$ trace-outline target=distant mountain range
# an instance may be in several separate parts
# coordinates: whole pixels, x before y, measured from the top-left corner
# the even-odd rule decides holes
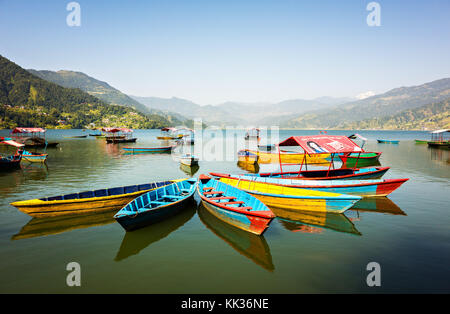
[[[26,71],[7,59],[0,56],[0,105],[2,117],[0,121],[0,127],[13,124],[28,125],[46,124],[50,126],[58,121],[64,121],[72,127],[79,127],[88,122],[121,124],[124,118],[128,126],[156,128],[166,126],[186,125],[192,127],[193,123],[192,119],[200,118],[208,125],[224,126],[228,125],[243,126],[278,126],[282,128],[305,129],[415,129],[448,127],[450,88],[450,77],[416,86],[395,88],[385,93],[376,95],[372,92],[363,93],[356,98],[347,98],[321,97],[313,99],[294,99],[273,103],[250,103],[230,101],[215,105],[202,106],[189,100],[175,97],[168,98],[132,96],[124,94],[107,83],[80,72],[64,70],[59,71],[31,70]],[[94,118],[86,118],[93,112],[91,106],[95,105],[106,119]],[[49,121],[50,112],[54,119]]]
[[[43,79],[32,74],[4,57],[0,55],[0,128],[10,128],[18,126],[28,126],[52,128],[52,127],[79,128],[94,126],[111,126],[139,128],[157,128],[171,124],[168,120],[161,116],[153,114],[143,114],[133,108],[109,104],[77,88],[67,88]]]
[[[333,128],[337,129],[344,128],[354,122],[370,119],[378,119],[392,116],[416,108],[434,103],[438,103],[450,98],[450,77],[442,79],[416,86],[395,88],[385,93],[366,98],[361,100],[349,102],[326,110],[313,111],[302,114],[285,121],[282,125],[287,128],[311,128],[320,129]],[[444,113],[446,108],[437,106],[436,109],[440,108]]]
[[[228,125],[252,125],[272,123],[291,118],[296,115],[312,110],[319,110],[341,104],[353,100],[350,98],[344,98],[322,97],[312,100],[298,99],[288,100],[272,104],[262,103],[247,103],[230,101],[216,105],[208,105],[202,106],[189,100],[174,97],[170,98],[147,97],[131,96],[131,97],[150,108],[163,111],[165,110],[178,113],[186,117],[192,118],[200,118],[208,124],[213,124],[221,126]]]

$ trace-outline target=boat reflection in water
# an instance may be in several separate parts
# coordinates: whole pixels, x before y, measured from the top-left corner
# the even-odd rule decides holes
[[[191,177],[196,173],[198,172],[199,168],[199,166],[197,165],[193,166],[189,166],[182,164],[180,164],[180,170],[181,170],[185,173]]]
[[[252,260],[253,262],[269,271],[273,271],[274,267],[269,247],[263,235],[259,236],[242,230],[225,223],[213,215],[201,204],[198,210],[198,214],[201,220],[207,228],[227,243],[238,252]]]
[[[252,164],[252,163],[242,161],[238,161],[237,164],[238,167],[250,173],[258,173],[260,168],[259,169],[259,164],[257,163]]]
[[[349,211],[352,212],[354,211],[359,212],[373,212],[386,214],[397,215],[401,215],[406,216],[406,213],[399,208],[393,201],[388,198],[384,197],[380,197],[378,198],[364,198],[357,202]]]
[[[12,236],[12,240],[16,240],[30,238],[52,235],[58,234],[74,230],[110,224],[115,222],[114,215],[121,207],[113,206],[106,212],[88,215],[64,216],[59,216],[40,218],[32,218],[20,231],[20,232]]]
[[[182,211],[178,214],[162,221],[140,229],[130,232],[126,232],[119,249],[114,260],[119,261],[123,260],[133,255],[137,255],[144,249],[150,245],[166,237],[171,233],[178,229],[191,219],[195,213],[196,209],[194,202],[190,206]]]
[[[324,213],[301,211],[295,211],[273,207],[269,207],[275,214],[285,229],[293,232],[314,233],[322,233],[324,228],[340,232],[342,232],[360,236],[361,234],[349,218],[343,214],[322,212]]]

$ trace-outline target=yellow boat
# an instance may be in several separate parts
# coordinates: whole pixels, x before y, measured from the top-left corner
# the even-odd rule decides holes
[[[362,198],[358,196],[310,190],[268,184],[252,181],[241,181],[237,179],[227,178],[220,178],[221,182],[234,186],[254,196],[268,206],[272,206],[280,208],[314,212],[328,212],[341,213],[353,206],[353,205]]]
[[[89,191],[44,198],[13,202],[10,204],[19,210],[33,217],[47,217],[64,215],[85,214],[91,214],[101,212],[109,211],[113,208],[122,207],[137,197],[147,192],[172,183],[178,180],[164,181],[145,184],[119,187]]]
[[[310,164],[329,164],[330,160],[329,159],[331,155],[329,154],[312,154],[310,155],[306,154],[306,159],[304,162],[305,154],[303,153],[289,152],[283,151],[279,154],[278,152],[268,152],[252,150],[245,150],[252,154],[256,154],[258,157],[258,163],[262,164],[279,163],[281,158],[281,163],[301,164],[303,162]]]

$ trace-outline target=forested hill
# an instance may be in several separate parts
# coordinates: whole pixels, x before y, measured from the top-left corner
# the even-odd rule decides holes
[[[79,89],[71,88],[66,88],[39,78],[4,57],[0,55],[0,128],[11,128],[17,126],[31,126],[51,128],[53,127],[80,128],[91,126],[117,126],[135,128],[158,128],[171,125],[170,121],[159,115],[145,115],[132,108],[115,105],[110,105],[99,99]]]
[[[355,122],[345,123],[340,126],[345,129],[379,129],[402,130],[418,130],[425,129],[429,130],[444,129],[450,129],[450,98],[443,101],[433,103],[416,108],[403,111],[395,115],[386,117],[369,119]]]

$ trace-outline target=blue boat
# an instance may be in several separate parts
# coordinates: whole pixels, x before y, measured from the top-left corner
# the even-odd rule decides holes
[[[269,224],[275,216],[271,210],[266,205],[256,198],[249,194],[237,188],[214,179],[205,175],[200,175],[197,190],[203,204],[208,211],[217,218],[235,227],[255,234],[260,235],[265,231]]]
[[[197,185],[197,179],[190,179],[182,180],[146,193],[138,197],[129,203],[113,216],[126,231],[130,231],[138,229],[160,221],[177,213],[184,209],[193,196]]]
[[[394,144],[399,144],[399,140],[387,140],[377,139],[378,143]]]

